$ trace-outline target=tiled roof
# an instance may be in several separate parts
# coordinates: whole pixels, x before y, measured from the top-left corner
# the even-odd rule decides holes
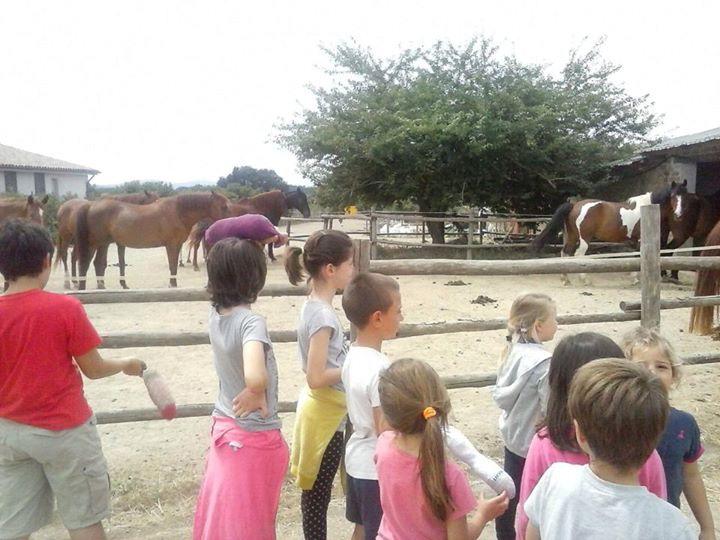
[[[81,165],[68,162],[1,144],[0,145],[0,169],[5,168],[32,170],[40,170],[70,172],[74,172],[90,174],[98,174],[100,171]]]
[[[697,133],[674,138],[663,141],[649,148],[643,150],[643,153],[648,152],[652,152],[664,150],[706,142],[720,139],[720,127]]]

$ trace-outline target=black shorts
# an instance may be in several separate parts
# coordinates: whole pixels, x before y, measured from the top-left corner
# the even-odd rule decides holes
[[[379,484],[377,480],[357,479],[347,475],[346,517],[349,521],[363,526],[366,540],[375,539],[377,535],[382,517],[382,511],[380,499]]]

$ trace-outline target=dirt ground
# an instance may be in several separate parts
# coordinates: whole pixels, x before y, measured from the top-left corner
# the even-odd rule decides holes
[[[208,444],[208,417],[99,426],[112,477],[113,515],[106,525],[110,539],[189,539],[196,493]],[[461,277],[462,284],[449,285],[457,276],[400,276],[405,322],[415,323],[505,317],[514,297],[522,291],[545,292],[556,300],[560,314],[617,311],[620,300],[640,300],[639,288],[631,286],[628,274],[593,275],[593,286],[561,287],[559,276]],[[503,331],[406,338],[388,342],[384,349],[391,359],[409,356],[428,360],[441,375],[493,373],[505,341]],[[706,449],[701,464],[716,523],[720,527],[720,363],[686,368],[683,382],[671,397],[675,406],[693,413],[702,429]],[[166,376],[178,403],[211,402],[215,397],[217,386],[209,345],[104,351],[106,357],[137,356]],[[200,301],[170,304],[87,305],[89,316],[100,332],[205,331],[209,305]],[[455,422],[484,453],[500,461],[503,449],[497,426],[498,413],[487,388],[451,390]],[[94,411],[108,411],[152,406],[140,380],[119,375],[105,380],[86,381],[86,395]],[[134,288],[166,288],[168,273],[164,249],[128,250],[128,284]],[[689,309],[662,311],[662,329],[682,355],[716,350],[719,343],[687,332]],[[276,344],[275,349],[280,371],[280,400],[295,400],[304,380],[296,355],[295,344]],[[261,298],[253,309],[267,317],[269,329],[294,329],[302,298]],[[278,519],[278,535],[286,540],[301,539],[299,492],[290,482],[285,482]],[[337,481],[329,515],[329,539],[349,538],[352,528],[344,518],[344,500]],[[564,336],[584,330],[598,331],[617,339],[636,323],[608,323],[560,327],[551,348]],[[178,270],[179,287],[202,287],[205,283],[204,265],[199,273],[187,266]],[[692,273],[681,274],[683,285],[664,285],[663,298],[691,296]],[[285,283],[281,259],[269,265],[268,283]],[[58,520],[34,537],[46,539],[65,536]],[[106,283],[109,288],[119,288],[117,267],[108,267]],[[62,271],[54,271],[48,290],[62,292]],[[294,415],[283,415],[283,433],[290,444]],[[482,294],[494,300],[483,305],[470,302]],[[490,524],[481,538],[495,538]],[[113,246],[108,257],[111,263],[118,262]],[[477,493],[484,489],[480,481],[472,480]]]

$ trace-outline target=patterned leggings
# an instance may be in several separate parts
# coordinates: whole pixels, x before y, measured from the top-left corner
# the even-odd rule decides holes
[[[344,433],[336,432],[330,441],[324,453],[316,480],[311,490],[302,490],[301,505],[303,532],[305,540],[327,540],[327,513],[331,495],[333,480],[338,469],[344,449]]]

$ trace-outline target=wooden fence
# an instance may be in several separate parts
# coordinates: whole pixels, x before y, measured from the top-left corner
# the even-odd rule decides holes
[[[693,270],[699,268],[720,268],[720,257],[683,257],[661,258],[659,253],[660,215],[658,205],[642,207],[641,225],[642,231],[640,259],[594,259],[574,258],[503,261],[409,260],[380,261],[371,260],[371,242],[367,240],[356,240],[355,261],[359,271],[367,270],[390,275],[512,275],[641,271],[641,303],[622,302],[618,312],[587,314],[568,314],[557,317],[562,325],[641,320],[642,326],[653,327],[659,326],[661,310],[700,305],[720,305],[720,296],[660,301],[660,269]],[[67,293],[86,303],[207,301],[207,293],[202,289],[170,289],[164,290],[110,291],[86,291]],[[197,345],[210,343],[207,332],[150,333],[108,333],[103,336],[103,348]],[[506,320],[501,318],[482,320],[471,320],[401,325],[398,338],[452,333],[499,330],[506,327]],[[155,409],[134,409],[121,411],[97,413],[98,423],[113,423],[160,419]],[[494,384],[494,374],[448,376],[444,380],[448,388],[482,387]],[[304,287],[269,286],[262,291],[261,296],[296,296],[308,294]],[[178,417],[203,416],[211,412],[213,404],[199,403],[178,406]],[[694,355],[684,360],[688,364],[720,362],[720,354]],[[275,343],[296,341],[295,331],[271,331],[270,336]],[[280,412],[294,412],[294,402],[282,402]]]

